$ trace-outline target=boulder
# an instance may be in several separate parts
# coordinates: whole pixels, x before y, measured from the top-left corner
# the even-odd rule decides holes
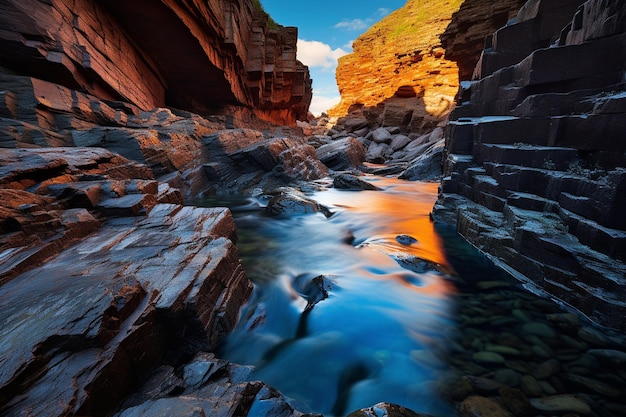
[[[362,409],[351,413],[347,417],[380,417],[378,416],[387,417],[430,417],[429,415],[418,413],[396,404],[386,403],[379,403],[371,407]]]
[[[329,168],[336,171],[345,170],[352,168],[357,168],[365,159],[365,147],[356,139],[351,137],[347,137],[322,146],[317,149],[316,152],[318,159]]]
[[[212,415],[227,417],[277,415],[287,417],[299,417],[303,414],[294,409],[281,394],[271,387],[261,382],[250,382],[246,380],[251,370],[247,367],[239,366],[217,358],[213,354],[201,352],[188,363],[178,369],[166,366],[161,367],[126,403],[122,410],[113,415],[117,417],[146,417],[158,415],[194,416],[199,415]]]
[[[434,180],[442,178],[442,167],[444,151],[444,140],[440,140],[426,148],[426,150],[420,155],[411,161],[408,167],[400,174],[399,178],[410,180]]]
[[[321,213],[328,217],[331,215],[330,211],[325,207],[312,200],[298,195],[294,193],[282,193],[271,198],[268,203],[265,211],[272,216],[287,217],[297,215],[301,215],[317,213]]]
[[[388,143],[391,141],[392,137],[391,133],[386,129],[381,127],[371,132],[371,139],[375,142],[380,144],[381,143]]]
[[[337,176],[333,179],[333,187],[338,189],[351,190],[380,190],[380,188],[354,175],[344,173]]]

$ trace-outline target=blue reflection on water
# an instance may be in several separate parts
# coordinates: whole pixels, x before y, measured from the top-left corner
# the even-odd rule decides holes
[[[243,310],[239,325],[225,343],[220,354],[233,362],[256,365],[251,377],[270,383],[291,399],[299,410],[339,416],[383,401],[399,404],[419,412],[443,416],[453,414],[446,402],[437,396],[436,384],[442,367],[444,343],[453,330],[454,287],[435,269],[419,273],[402,268],[393,258],[400,253],[419,256],[435,263],[443,262],[432,225],[428,221],[428,212],[436,196],[431,185],[384,179],[380,183],[387,191],[346,191],[330,190],[316,193],[313,197],[335,213],[328,219],[320,214],[278,219],[267,217],[247,206],[237,217],[240,252],[249,277],[255,284],[253,295]],[[318,276],[323,277],[324,293],[313,307],[302,289]],[[417,243],[408,248],[405,240],[395,238],[403,234],[415,238]]]

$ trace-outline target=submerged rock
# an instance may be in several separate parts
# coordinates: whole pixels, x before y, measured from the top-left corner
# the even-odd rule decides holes
[[[429,415],[418,413],[406,408],[395,404],[387,403],[379,403],[371,407],[366,408],[350,413],[347,417],[431,417]]]
[[[472,396],[464,400],[461,404],[459,410],[459,415],[462,417],[514,417],[513,415],[497,402],[488,398],[476,396]]]
[[[592,411],[589,405],[581,399],[573,395],[559,395],[547,397],[530,399],[530,402],[533,408],[542,412],[555,413],[565,413],[569,412],[574,413],[578,413],[582,415],[590,415]]]
[[[353,190],[380,190],[380,188],[354,175],[344,173],[337,176],[333,179],[333,187],[338,189]]]

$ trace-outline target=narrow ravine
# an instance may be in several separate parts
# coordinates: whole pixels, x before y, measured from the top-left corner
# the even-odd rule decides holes
[[[538,399],[548,393],[559,394],[566,403],[581,391],[592,394],[580,403],[592,404],[612,416],[598,393],[581,383],[572,372],[586,372],[575,363],[587,360],[583,366],[611,366],[587,352],[594,346],[578,337],[581,331],[596,335],[602,348],[624,342],[616,336],[601,335],[577,315],[561,310],[557,304],[531,294],[495,267],[451,229],[435,227],[428,216],[437,193],[437,185],[370,176],[366,179],[382,189],[378,191],[347,191],[324,187],[307,195],[334,213],[328,218],[321,213],[284,217],[270,217],[264,212],[265,198],[229,201],[237,220],[240,253],[255,288],[251,299],[242,311],[240,323],[218,353],[233,362],[255,366],[250,378],[270,383],[291,399],[298,410],[331,416],[340,415],[384,401],[436,416],[455,416],[455,407],[468,398],[503,395],[498,389],[505,386],[529,395],[536,389]]]

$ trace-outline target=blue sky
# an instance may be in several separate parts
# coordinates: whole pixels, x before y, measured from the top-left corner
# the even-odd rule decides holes
[[[318,0],[314,2],[295,2],[291,0],[260,0],[263,6],[276,22],[284,26],[295,26],[299,28],[298,59],[308,66],[313,80],[313,100],[310,110],[317,115],[338,103],[339,97],[335,79],[335,71],[338,58],[352,51],[351,44],[359,35],[392,11],[403,6],[407,0],[387,0],[383,1],[365,0]]]

